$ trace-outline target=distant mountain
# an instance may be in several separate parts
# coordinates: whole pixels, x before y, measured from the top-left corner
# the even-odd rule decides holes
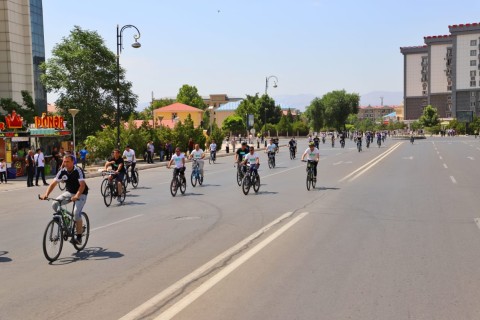
[[[381,106],[381,97],[383,97],[383,105],[390,105],[388,106],[396,105],[400,105],[403,101],[403,92],[397,92],[377,91],[367,93],[365,94],[361,94],[360,105],[365,106],[371,105],[372,106]]]

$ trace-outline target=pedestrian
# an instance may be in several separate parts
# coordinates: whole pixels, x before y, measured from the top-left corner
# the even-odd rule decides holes
[[[154,150],[153,141],[149,141],[147,144],[147,163],[153,163],[153,154]]]
[[[45,179],[45,158],[43,153],[41,149],[39,147],[34,157],[35,161],[35,165],[37,169],[36,174],[36,184],[34,185],[39,186],[38,181],[41,174],[41,176],[43,181],[43,185],[47,186],[48,184]]]
[[[85,170],[86,163],[86,159],[89,153],[86,146],[79,152],[81,164],[82,166],[82,170]]]
[[[7,183],[7,165],[4,159],[2,158],[0,158],[0,182],[3,183]]]
[[[194,142],[192,138],[189,138],[188,144],[188,148],[189,154],[191,154],[194,148]]]
[[[50,168],[50,174],[55,175],[56,175],[57,171],[57,163],[56,159],[52,154],[52,156],[49,162]]]
[[[26,164],[27,176],[27,187],[32,187],[34,186],[33,182],[35,171],[35,165],[34,154],[33,150],[29,150],[25,160]]]

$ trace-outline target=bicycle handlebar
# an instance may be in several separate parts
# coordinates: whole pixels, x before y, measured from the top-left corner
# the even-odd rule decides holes
[[[66,200],[70,202],[71,202],[71,198],[67,198],[62,200],[57,200],[59,199],[47,197],[46,199],[42,199],[39,193],[38,195],[38,199],[40,200],[44,200],[48,201],[53,200],[51,201],[61,202]]]

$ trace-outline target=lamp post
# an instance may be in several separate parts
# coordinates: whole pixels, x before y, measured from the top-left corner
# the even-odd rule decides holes
[[[273,82],[274,80],[273,88],[277,88],[277,85],[278,79],[276,76],[272,75],[268,77],[266,77],[265,91],[265,95],[267,95],[269,83],[270,79],[274,78]],[[266,127],[266,117],[267,111],[265,107],[264,120],[264,133],[265,135]]]
[[[72,108],[73,109],[68,109],[68,112],[72,115],[73,119],[73,155],[76,156],[76,147],[75,130],[75,117],[78,113],[81,110]]]
[[[212,135],[212,111],[214,108],[214,106],[210,106],[208,107],[209,113],[209,129],[210,127],[209,133],[210,138]]]
[[[135,28],[138,34],[134,35],[134,41],[135,41],[132,45],[133,48],[140,48],[141,44],[137,41],[140,37],[140,32],[136,26],[132,25],[126,25],[121,28],[117,25],[117,78],[117,113],[116,117],[117,127],[117,147],[120,148],[120,67],[119,60],[120,54],[123,48],[122,39],[123,31],[128,28]]]

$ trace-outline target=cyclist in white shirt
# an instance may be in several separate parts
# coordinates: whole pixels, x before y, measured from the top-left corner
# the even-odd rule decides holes
[[[129,145],[127,145],[123,153],[122,157],[130,164],[126,164],[126,169],[127,173],[130,167],[132,173],[135,168],[136,164],[136,158],[135,151],[132,149],[131,149]]]
[[[203,172],[204,162],[205,154],[203,150],[199,148],[199,144],[195,144],[194,150],[193,150],[189,156],[189,159],[195,159],[199,165],[200,173],[203,177]],[[194,163],[193,162],[192,165],[192,169],[194,165]]]
[[[254,151],[254,147],[252,145],[249,149],[249,152],[246,156],[245,154],[244,160],[243,162],[247,164],[248,167],[249,165],[249,170],[254,172],[257,176],[258,175],[258,171],[257,171],[260,165],[259,155]]]
[[[316,181],[317,173],[317,166],[319,161],[320,155],[319,149],[315,147],[315,143],[314,142],[310,142],[309,144],[309,148],[306,149],[302,156],[301,160],[304,161],[305,157],[307,157],[308,164],[306,165],[313,165],[314,173],[314,181]]]
[[[184,180],[185,164],[185,154],[181,152],[180,148],[178,146],[175,150],[175,153],[171,158],[166,168],[170,168],[173,163],[175,163],[174,174],[173,172],[174,176],[175,176],[180,173]]]
[[[265,151],[268,155],[268,157],[272,157],[273,159],[273,163],[275,163],[275,154],[278,150],[276,144],[272,142],[274,141],[271,139],[270,138],[270,142],[265,149]]]
[[[216,150],[217,146],[214,139],[213,141],[212,139],[212,142],[209,147],[210,151],[211,154],[213,159],[216,159]]]

